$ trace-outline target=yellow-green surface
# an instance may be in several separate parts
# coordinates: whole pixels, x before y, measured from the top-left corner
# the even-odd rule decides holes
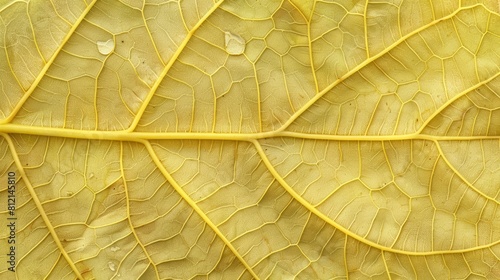
[[[153,0],[1,0],[0,5],[0,253],[0,279],[434,279],[499,279],[500,275],[500,11],[499,1],[447,0],[341,1],[201,0],[179,1]],[[8,270],[7,172],[16,172],[16,273]]]

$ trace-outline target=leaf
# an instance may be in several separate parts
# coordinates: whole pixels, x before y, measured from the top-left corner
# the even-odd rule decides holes
[[[2,232],[0,279],[392,279],[500,279],[500,47],[500,9],[498,1],[279,1],[166,1],[144,0],[25,1],[9,0],[0,3],[0,189]]]

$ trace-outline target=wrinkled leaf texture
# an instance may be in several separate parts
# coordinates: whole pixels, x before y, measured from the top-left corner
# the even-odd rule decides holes
[[[7,173],[17,172],[16,273],[7,270],[7,226],[1,232],[0,279],[460,279],[500,279],[500,10],[498,1],[450,0],[413,1],[191,0],[176,1],[154,0],[3,0],[0,5],[0,158],[1,222],[7,224]]]

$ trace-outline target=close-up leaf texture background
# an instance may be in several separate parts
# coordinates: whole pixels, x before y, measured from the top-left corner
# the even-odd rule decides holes
[[[0,5],[0,219],[3,224],[0,234],[0,279],[500,279],[500,3],[494,0],[358,0],[1,0]],[[8,248],[7,175],[16,172],[16,272],[8,271]]]

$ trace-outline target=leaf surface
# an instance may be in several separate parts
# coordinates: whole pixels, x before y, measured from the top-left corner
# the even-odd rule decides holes
[[[0,206],[0,218],[7,224],[15,217],[15,272],[9,271],[9,245],[13,234],[2,230],[1,279],[244,279],[500,279],[500,47],[500,9],[498,1],[263,1],[167,1],[143,0],[25,1],[9,0],[0,5]],[[7,212],[8,179],[15,172],[15,213]]]

